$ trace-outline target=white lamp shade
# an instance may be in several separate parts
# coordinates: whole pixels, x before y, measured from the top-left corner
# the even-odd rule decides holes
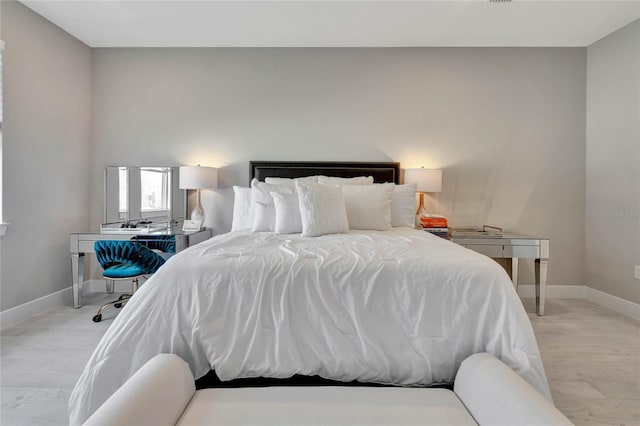
[[[212,167],[192,166],[181,166],[179,169],[179,189],[217,189],[217,184],[218,170]]]
[[[417,169],[405,169],[404,174],[404,179],[405,183],[417,183],[417,192],[442,192],[442,170],[419,168]]]

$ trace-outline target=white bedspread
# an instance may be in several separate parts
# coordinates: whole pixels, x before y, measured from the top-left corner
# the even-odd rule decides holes
[[[218,236],[173,256],[132,298],[113,323],[91,357],[70,398],[70,424],[80,424],[149,359],[159,353],[175,353],[188,362],[196,378],[204,375],[213,368],[222,380],[259,376],[284,378],[295,374],[316,375],[337,380],[419,385],[451,383],[461,362],[472,353],[489,351],[521,375],[546,397],[551,399],[533,329],[505,271],[491,259],[424,232],[403,228],[385,232],[363,231],[312,238],[289,235],[237,232]]]

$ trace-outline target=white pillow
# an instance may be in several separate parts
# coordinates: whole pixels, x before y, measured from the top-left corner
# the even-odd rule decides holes
[[[318,176],[307,176],[309,177],[294,178],[296,179],[289,178],[269,177],[265,178],[265,183],[271,184],[286,185],[294,185],[296,180],[307,183],[318,183]]]
[[[322,184],[331,185],[364,185],[373,184],[374,180],[372,176],[366,176],[350,178],[332,177],[323,176],[321,175],[316,177],[318,178],[318,183]]]
[[[302,225],[299,207],[299,198],[296,190],[292,193],[286,194],[275,192],[270,192],[274,202],[276,215],[275,222],[275,234],[283,234],[302,233]]]
[[[264,231],[273,232],[275,228],[276,212],[271,192],[288,193],[292,193],[296,187],[289,185],[273,185],[253,179],[251,183],[252,191],[252,204],[255,214],[252,229],[253,232],[260,232]]]
[[[401,185],[396,185],[392,196],[391,207],[391,223],[392,227],[415,227],[416,205],[416,195],[417,183],[413,183]]]
[[[251,201],[252,193],[252,189],[238,186],[233,186],[234,194],[233,219],[232,220],[232,231],[247,231],[252,229],[253,227],[255,212]]]
[[[299,209],[301,217],[302,227],[302,236],[309,237],[335,233],[343,233],[348,232],[349,228],[343,193],[341,187],[335,186],[309,183],[297,182],[295,184],[298,191],[299,203]]]
[[[385,231],[391,229],[391,201],[395,186],[392,182],[383,184],[361,185],[348,185],[342,186],[349,225],[349,229],[372,230]]]

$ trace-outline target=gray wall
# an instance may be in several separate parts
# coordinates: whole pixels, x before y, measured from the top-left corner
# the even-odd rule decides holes
[[[4,220],[12,224],[2,239],[1,278],[2,284],[0,309],[4,310],[69,287],[71,280],[69,261],[69,232],[89,227],[89,176],[91,108],[91,49],[16,1],[2,1],[1,28],[0,36],[6,43],[4,66],[3,193]]]
[[[490,224],[551,238],[550,284],[582,285],[584,281],[584,257],[586,48],[498,48],[290,49],[94,49],[93,78],[92,227],[97,228],[102,216],[102,168],[108,165],[147,165],[200,164],[220,167],[220,192],[206,192],[203,198],[209,224],[219,233],[230,228],[232,200],[230,185],[248,185],[248,160],[323,160],[400,161],[405,168],[423,166],[444,169],[443,193],[430,202],[431,210],[447,215],[454,226]],[[521,283],[533,283],[530,265],[522,267]]]
[[[637,20],[587,48],[587,116],[586,163],[586,285],[636,303],[640,303],[640,281],[634,279],[634,265],[640,265],[640,21]]]

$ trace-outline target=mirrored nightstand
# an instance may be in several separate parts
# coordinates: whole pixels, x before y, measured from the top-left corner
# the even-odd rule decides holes
[[[458,236],[454,231],[451,241],[492,258],[504,258],[511,259],[512,267],[512,281],[517,291],[518,284],[518,266],[520,258],[530,258],[535,260],[535,277],[536,311],[539,316],[544,315],[546,293],[547,271],[549,255],[549,239],[505,232],[500,236],[489,236],[479,232],[475,236],[468,232]]]

